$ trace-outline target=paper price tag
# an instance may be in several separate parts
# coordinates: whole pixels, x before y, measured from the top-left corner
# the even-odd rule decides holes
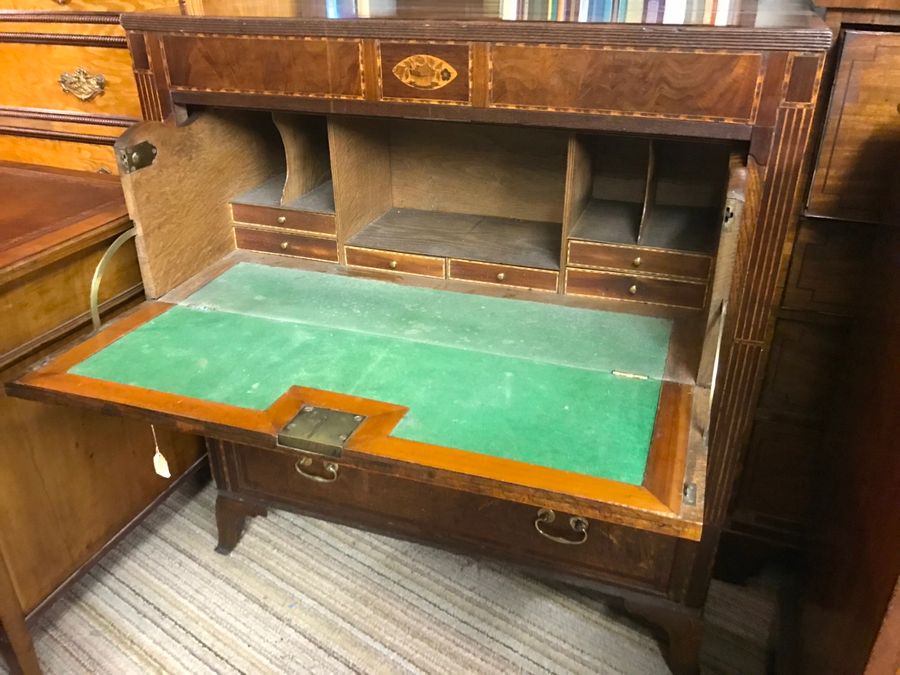
[[[155,451],[153,458],[153,464],[155,473],[164,478],[170,478],[171,474],[167,460],[161,452],[158,443],[154,425],[151,425],[151,429],[153,436]]]

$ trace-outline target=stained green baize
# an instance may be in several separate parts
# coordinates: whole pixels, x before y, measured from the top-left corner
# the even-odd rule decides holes
[[[370,280],[243,263],[232,268],[177,306],[124,336],[70,370],[75,374],[254,409],[266,409],[293,384],[400,404],[411,409],[392,433],[396,437],[467,450],[634,484],[642,483],[671,328],[667,320],[411,287]],[[615,370],[648,375],[645,381],[611,374]]]

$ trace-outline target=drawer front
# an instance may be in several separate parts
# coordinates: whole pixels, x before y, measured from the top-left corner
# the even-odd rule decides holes
[[[581,545],[560,544],[543,536],[534,527],[540,505],[529,506],[372,472],[338,463],[336,475],[323,469],[325,460],[315,457],[307,467],[300,463],[304,455],[232,445],[234,449],[234,489],[238,493],[277,500],[303,510],[355,524],[441,543],[452,543],[475,547],[478,552],[504,557],[522,563],[553,565],[554,569],[605,579],[638,587],[664,589],[668,580],[674,552],[674,540],[664,536],[597,521],[588,521],[587,540]],[[572,539],[581,537],[568,525],[571,514],[557,513],[555,522],[541,525],[551,535]],[[319,482],[305,476],[301,472],[328,478],[336,476],[333,482]]]
[[[761,54],[625,50],[600,47],[496,44],[490,48],[490,107],[594,113],[623,113],[665,117],[713,118],[746,123],[753,122],[763,64]],[[685,73],[704,73],[703,77],[686,78]],[[583,86],[589,80],[592,86]]]
[[[315,38],[254,36],[250,37],[167,35],[162,37],[171,89],[279,94],[330,99],[363,99],[364,95],[361,60],[362,42],[358,40]],[[299,64],[316,64],[317,67],[304,67]]]
[[[558,273],[553,271],[460,260],[451,260],[449,264],[449,277],[453,279],[473,281],[525,288],[549,291],[556,291],[558,286]]]
[[[568,263],[572,265],[606,268],[653,274],[693,278],[705,281],[708,277],[711,263],[711,258],[705,256],[613,245],[575,240],[570,240],[568,244]]]
[[[568,269],[566,277],[566,294],[593,296],[623,300],[699,309],[704,306],[706,293],[706,284],[645,276],[620,274],[616,273],[576,269]]]
[[[441,278],[445,278],[445,259],[427,256],[399,253],[347,246],[345,250],[347,265]]]
[[[469,44],[442,44],[415,42],[379,42],[378,61],[381,100],[390,100],[466,104],[470,103],[470,67],[471,53]]]
[[[233,218],[235,222],[245,223],[303,231],[334,235],[336,232],[334,215],[281,209],[261,206],[240,204],[232,204]]]
[[[0,161],[7,161],[41,165],[58,168],[95,172],[119,173],[112,145],[63,140],[39,138],[7,134],[0,134]]]
[[[336,240],[331,239],[300,235],[292,233],[252,229],[252,228],[235,227],[235,239],[237,248],[334,262],[338,261]]]
[[[115,12],[119,13],[141,11],[172,6],[171,0],[5,0],[3,9],[40,11],[103,12]]]
[[[0,87],[0,106],[35,108],[73,112],[141,118],[141,111],[129,53],[126,49],[47,44],[26,44],[10,42],[0,44],[0,67],[7,76],[8,86]]]

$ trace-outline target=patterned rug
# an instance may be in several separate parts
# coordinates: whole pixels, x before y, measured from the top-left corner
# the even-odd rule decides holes
[[[36,649],[47,674],[100,673],[477,673],[621,673],[630,675],[667,673],[658,645],[647,629],[605,605],[569,589],[547,586],[499,563],[478,560],[273,510],[266,519],[254,519],[240,544],[229,557],[215,554],[214,489],[186,487],[179,490],[43,616],[36,630]],[[714,583],[710,597],[703,653],[704,673],[764,673],[765,653],[775,601],[769,592]]]

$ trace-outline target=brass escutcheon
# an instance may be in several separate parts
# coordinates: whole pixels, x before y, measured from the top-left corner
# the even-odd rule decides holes
[[[92,75],[84,68],[78,67],[73,73],[62,73],[59,78],[58,81],[63,91],[74,96],[82,102],[87,102],[104,93],[106,83],[105,78],[102,74]]]

